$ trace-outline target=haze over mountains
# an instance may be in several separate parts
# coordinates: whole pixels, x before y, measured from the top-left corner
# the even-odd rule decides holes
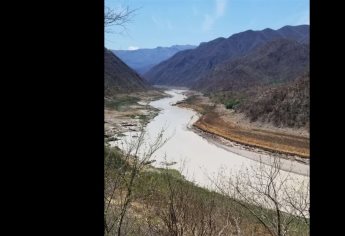
[[[227,38],[218,38],[209,42],[202,43],[195,49],[183,51],[177,53],[169,59],[160,63],[143,75],[151,84],[162,85],[182,86],[200,88],[199,83],[201,79],[205,80],[205,76],[211,74],[215,79],[215,74],[220,75],[220,73],[214,72],[221,70],[225,73],[229,73],[223,68],[233,68],[235,64],[232,60],[238,59],[237,64],[241,64],[242,69],[238,68],[234,75],[237,73],[243,77],[246,73],[255,74],[259,62],[266,57],[268,68],[270,63],[275,63],[276,59],[272,58],[271,54],[267,54],[265,50],[277,50],[275,53],[278,59],[284,57],[283,53],[279,56],[280,45],[277,44],[284,44],[286,49],[293,53],[297,53],[299,47],[309,44],[309,25],[302,25],[298,26],[285,26],[277,30],[267,29],[259,31],[248,30],[240,33],[235,34]],[[271,43],[275,41],[272,46],[266,45],[267,48],[257,49],[267,43]],[[302,60],[309,61],[309,56],[301,55]],[[275,40],[284,39],[292,41],[291,43]],[[295,58],[298,55],[287,55],[287,57]],[[249,54],[256,57],[254,59],[249,56],[244,57]],[[309,54],[309,50],[303,50],[304,53]],[[293,68],[296,63],[287,66]],[[283,59],[288,63],[289,59]],[[262,66],[261,71],[266,70]],[[220,77],[225,79],[224,74]],[[281,66],[285,67],[283,61]]]
[[[104,51],[104,87],[105,95],[111,95],[115,94],[119,92],[128,92],[144,90],[150,88],[150,85],[134,71],[130,68],[115,55],[112,52],[105,48]]]
[[[178,52],[183,50],[192,49],[196,47],[192,45],[174,45],[170,47],[159,47],[151,49],[124,50],[110,50],[114,53],[129,66],[133,69],[140,74],[142,74],[146,72],[159,63],[169,58],[174,55]]]

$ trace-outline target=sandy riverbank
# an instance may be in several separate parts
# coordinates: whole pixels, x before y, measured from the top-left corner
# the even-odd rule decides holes
[[[265,163],[263,164],[271,165],[274,158],[279,158],[280,168],[285,171],[294,173],[306,176],[309,176],[309,160],[306,160],[297,156],[287,155],[276,153],[271,153],[267,151],[252,147],[243,145],[230,141],[218,136],[207,133],[192,126],[190,129],[207,140],[209,142],[217,146],[226,150],[237,154],[255,161]]]
[[[222,104],[214,104],[206,97],[199,93],[191,91],[185,94],[189,97],[183,101],[176,104],[180,107],[190,108],[203,115],[192,125],[197,128],[208,133],[222,137],[226,139],[240,144],[262,149],[271,152],[301,157],[309,160],[309,131],[298,129],[272,127],[268,124],[264,125],[265,124],[260,125],[249,122],[239,114],[231,110],[226,109]]]
[[[210,133],[198,128],[199,127],[195,125],[198,120],[205,115],[199,113],[198,116],[193,117],[193,118],[189,123],[187,128],[191,130],[204,138],[209,142],[215,145],[228,151],[232,152],[250,159],[255,161],[262,162],[270,166],[275,158],[279,158],[280,167],[282,170],[306,176],[309,176],[309,158],[301,157],[297,155],[285,154],[287,153],[274,152],[255,147],[250,145],[246,145],[232,141],[215,134]],[[184,103],[179,102],[177,105],[184,108],[189,109],[200,112],[205,112],[205,110],[200,107],[205,106],[205,102],[202,102],[197,105],[193,103],[193,104],[189,106]],[[286,134],[286,132],[281,134],[282,136],[287,135],[296,135],[295,133],[291,134],[291,133]],[[274,130],[274,134],[277,135],[277,130]],[[300,135],[304,138],[306,136]],[[190,93],[186,95],[190,95]]]
[[[149,105],[148,105],[151,101],[163,98],[169,96],[162,91],[156,90],[150,90],[143,92],[138,92],[127,94],[119,94],[113,97],[109,98],[104,98],[108,100],[106,104],[111,104],[105,106],[104,111],[104,135],[107,141],[114,141],[120,136],[127,132],[132,131],[139,131],[141,127],[145,126],[159,113],[159,109],[157,109]],[[114,107],[110,105],[115,104]]]

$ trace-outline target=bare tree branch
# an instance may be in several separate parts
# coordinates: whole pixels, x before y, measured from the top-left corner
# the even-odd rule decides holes
[[[233,201],[241,206],[245,209],[261,223],[272,236],[284,236],[290,233],[292,225],[304,224],[309,226],[309,221],[305,211],[309,209],[309,188],[306,188],[304,182],[300,183],[299,187],[297,190],[295,186],[287,183],[291,180],[290,173],[283,173],[280,168],[280,163],[278,158],[274,158],[273,162],[271,166],[266,166],[261,161],[259,167],[248,169],[238,173],[227,181],[224,181],[225,177],[221,177],[219,182],[215,182],[216,188],[223,194],[229,196]],[[299,184],[297,181],[293,183]]]
[[[105,8],[104,17],[104,24],[105,30],[108,34],[112,32],[109,28],[116,26],[122,28],[122,30],[126,30],[126,25],[130,22],[138,9],[130,9],[127,5],[127,7],[120,9],[115,10],[108,7]]]

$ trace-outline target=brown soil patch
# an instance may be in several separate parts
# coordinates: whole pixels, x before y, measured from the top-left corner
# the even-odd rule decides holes
[[[203,114],[198,121],[193,124],[194,127],[209,133],[214,134],[234,142],[259,148],[272,152],[282,153],[292,155],[296,155],[305,158],[309,158],[310,153],[309,146],[309,137],[305,135],[297,135],[298,132],[292,132],[288,129],[276,129],[268,127],[264,128],[259,128],[252,125],[248,125],[245,121],[242,122],[237,119],[232,119],[231,113],[223,110],[211,103],[206,98],[201,95],[192,95],[193,97],[179,104],[179,106],[184,107],[191,108],[202,114]]]

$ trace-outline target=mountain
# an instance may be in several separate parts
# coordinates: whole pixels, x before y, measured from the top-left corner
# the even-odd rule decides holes
[[[120,92],[128,92],[144,90],[150,87],[144,79],[143,79],[115,55],[112,52],[105,48],[104,51],[104,85],[105,95],[109,95]]]
[[[269,123],[281,127],[308,128],[309,122],[309,45],[304,43],[286,39],[277,39],[259,46],[243,56],[238,58],[226,61],[218,65],[210,72],[202,77],[192,88],[219,97],[222,93],[227,95],[222,98],[223,102],[226,106],[244,114],[252,121],[259,121],[265,123]]]
[[[202,43],[195,49],[183,51],[177,53],[169,59],[162,62],[155,66],[142,76],[152,84],[163,85],[185,86],[190,87],[196,84],[204,75],[209,73],[218,65],[224,62],[244,56],[261,45],[277,39],[287,39],[296,41],[302,43],[308,43],[309,39],[309,25],[302,25],[298,26],[285,26],[277,30],[273,30],[268,28],[260,31],[249,30],[239,33],[233,35],[228,38],[218,38],[209,42]]]
[[[310,105],[310,80],[309,73],[306,73],[294,81],[289,82],[274,88],[270,87],[266,87],[265,89],[256,92],[256,95],[252,96],[240,105],[238,109],[241,112],[245,113],[247,117],[249,117],[251,121],[255,121],[268,122],[272,123],[276,126],[301,127],[309,127]]]
[[[176,45],[169,47],[159,47],[152,49],[148,49],[126,50],[112,50],[116,55],[128,65],[135,70],[140,74],[142,74],[146,72],[154,66],[159,63],[169,58],[178,52],[184,50],[192,49],[196,47],[191,45]]]
[[[309,71],[309,45],[286,39],[277,39],[259,46],[244,56],[228,60],[218,65],[208,73],[201,77],[201,79],[196,84],[191,87],[194,89],[208,91],[225,91],[232,90],[234,91],[256,86],[262,86],[272,84],[282,83],[294,80],[301,75]]]

